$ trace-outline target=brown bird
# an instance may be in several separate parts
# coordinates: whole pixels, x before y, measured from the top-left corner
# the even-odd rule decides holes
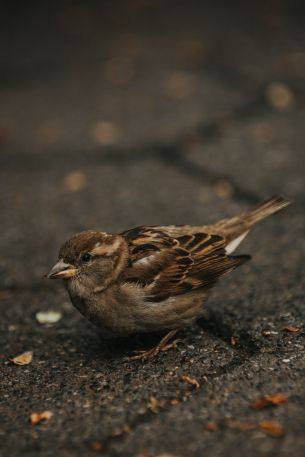
[[[165,226],[141,226],[116,234],[94,231],[85,231],[73,236],[64,243],[59,252],[59,259],[50,272],[48,278],[64,279],[72,302],[83,315],[109,335],[126,335],[141,332],[170,331],[157,346],[149,351],[141,351],[130,359],[143,359],[175,345],[167,343],[179,329],[189,325],[202,315],[203,307],[212,287],[222,275],[229,273],[251,257],[243,255],[231,256],[233,252],[257,222],[289,205],[289,201],[282,197],[273,197],[261,203],[253,209],[238,216],[222,220],[216,224],[204,226],[175,225]]]

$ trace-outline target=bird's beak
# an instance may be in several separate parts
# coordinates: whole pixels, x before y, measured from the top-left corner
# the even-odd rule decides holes
[[[79,269],[74,267],[75,266],[66,263],[61,259],[55,264],[47,276],[47,278],[52,279],[61,279],[66,278],[64,279],[70,278],[74,276],[78,273]]]

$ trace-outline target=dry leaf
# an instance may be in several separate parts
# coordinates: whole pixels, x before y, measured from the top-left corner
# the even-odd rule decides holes
[[[12,362],[17,365],[27,365],[31,363],[33,357],[33,353],[32,351],[28,351],[23,353],[22,354],[11,359],[8,359]]]
[[[99,442],[100,441],[96,441],[91,444],[91,449],[96,452],[100,452],[102,451],[104,447],[103,443]]]
[[[41,412],[35,412],[31,414],[30,419],[32,425],[36,425],[43,421],[46,421],[50,419],[53,415],[54,414],[50,411],[46,411],[48,410]]]
[[[270,330],[263,330],[262,333],[263,336],[269,337],[275,335],[279,334],[278,333],[278,332]]]
[[[170,402],[171,405],[177,405],[179,402],[179,400],[177,399],[171,399]]]
[[[225,425],[229,428],[238,430],[243,431],[252,430],[258,427],[257,426],[257,425],[253,423],[244,422],[237,420],[231,419],[229,419],[225,421]]]
[[[189,377],[191,376],[185,375],[183,377],[182,375],[182,380],[191,385],[195,386],[195,388],[199,388],[200,386],[199,382],[194,378]]]
[[[155,414],[156,414],[162,409],[165,407],[165,403],[164,401],[160,401],[155,398],[156,397],[151,396],[148,403],[148,408]]]
[[[86,187],[87,183],[87,179],[86,175],[82,172],[78,171],[75,171],[65,176],[64,181],[65,186],[71,191],[74,192],[81,190]]]
[[[112,436],[121,436],[123,434],[127,433],[131,433],[131,429],[128,424],[124,425],[125,426],[115,428],[112,432]]]
[[[302,329],[301,328],[292,326],[286,326],[282,328],[283,331],[290,332],[295,333],[293,332],[298,332]]]
[[[251,405],[253,409],[260,409],[266,407],[266,406],[283,404],[287,402],[289,398],[284,394],[278,393],[276,394],[266,395],[259,398],[253,401]]]
[[[238,343],[238,339],[236,337],[232,336],[231,337],[230,341],[232,346],[236,346]]]
[[[17,329],[17,326],[12,324],[13,325],[9,325],[8,327],[8,331],[13,332]]]
[[[289,87],[285,84],[279,83],[274,82],[269,85],[266,90],[266,98],[269,104],[274,108],[278,110],[285,110],[291,108],[295,103],[295,97],[293,93]]]
[[[268,421],[265,420],[265,421],[260,422],[259,427],[267,434],[271,436],[278,437],[280,437],[284,435],[285,433],[285,431],[282,425],[281,426],[278,422]]]
[[[205,429],[208,431],[215,431],[219,429],[219,424],[215,422],[210,422],[206,424]]]
[[[57,322],[62,318],[62,314],[61,312],[53,311],[47,311],[45,312],[37,312],[35,316],[37,321],[41,324],[53,324]]]
[[[95,123],[92,128],[90,134],[92,140],[96,143],[100,145],[111,145],[115,143],[119,140],[121,134],[118,126],[114,123],[106,121],[100,121]]]
[[[234,189],[233,185],[227,180],[225,179],[221,179],[217,181],[216,181],[213,186],[214,191],[218,197],[219,196],[221,198],[231,198],[234,193]]]

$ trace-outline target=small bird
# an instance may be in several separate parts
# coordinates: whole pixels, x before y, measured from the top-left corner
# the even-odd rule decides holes
[[[290,204],[289,200],[276,195],[261,203],[251,210],[234,217],[225,219],[211,225],[199,226],[180,225],[160,226],[141,226],[116,234],[88,230],[74,235],[65,242],[60,249],[58,261],[46,277],[53,279],[64,279],[72,303],[82,314],[109,336],[120,336],[146,332],[161,331],[168,332],[158,345],[148,351],[140,351],[129,359],[145,359],[174,346],[176,342],[168,343],[178,330],[191,324],[203,314],[203,306],[212,288],[221,276],[229,273],[251,257],[246,255],[231,255],[246,236],[253,225]]]

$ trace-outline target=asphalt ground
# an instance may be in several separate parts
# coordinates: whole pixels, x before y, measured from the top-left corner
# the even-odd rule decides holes
[[[304,199],[305,44],[304,11],[301,2],[237,3],[217,5],[206,2],[153,1],[127,1],[48,4],[31,3],[17,9],[6,6],[1,15],[0,114],[1,255],[0,262],[1,350],[0,448],[2,455],[59,456],[91,455],[151,457],[162,456],[303,456],[305,448],[304,387],[305,358],[304,284],[305,226]],[[42,278],[56,260],[59,245],[72,233],[90,228],[116,232],[141,224],[206,223],[240,212],[269,195],[281,193],[292,199],[294,205],[257,226],[238,250],[253,256],[253,260],[220,281],[205,307],[205,317],[181,333],[178,347],[145,362],[129,363],[123,359],[135,349],[149,348],[161,335],[136,336],[127,340],[104,340],[102,335],[73,308],[62,285]],[[280,394],[282,403],[253,409],[253,401],[267,395]],[[51,326],[37,322],[37,312],[58,311],[62,317]],[[29,365],[18,366],[9,359],[31,350],[34,357]],[[50,410],[52,418],[31,425],[31,414]]]

